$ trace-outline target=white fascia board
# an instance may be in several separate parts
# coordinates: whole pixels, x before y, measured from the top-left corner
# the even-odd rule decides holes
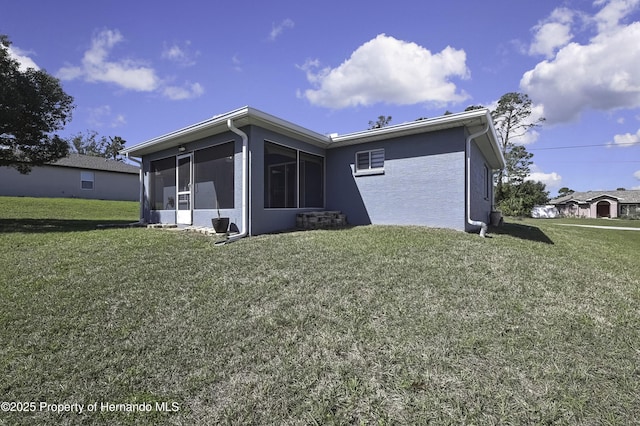
[[[419,120],[396,125],[356,132],[332,137],[332,142],[330,147],[336,147],[392,138],[402,136],[419,133],[423,133],[467,125],[481,117],[486,116],[488,110],[475,110],[466,112],[442,116],[430,119]]]
[[[426,133],[451,128],[466,127],[470,135],[481,129],[489,123],[489,132],[480,139],[487,144],[494,158],[491,165],[494,169],[501,169],[505,167],[505,161],[498,145],[497,136],[490,113],[486,108],[458,113],[405,123],[397,125],[363,131],[332,137],[332,141],[328,148],[346,146],[422,133]]]
[[[215,134],[227,131],[227,120],[239,121],[235,124],[239,127],[251,124],[261,126],[279,132],[287,134],[313,144],[324,147],[330,142],[330,138],[256,109],[247,106],[211,118],[146,141],[120,151],[124,155],[141,156],[157,151],[173,147]]]

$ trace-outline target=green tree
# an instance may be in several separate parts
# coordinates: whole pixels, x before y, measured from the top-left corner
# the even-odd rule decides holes
[[[505,159],[506,167],[498,173],[496,181],[496,202],[504,214],[529,215],[534,204],[541,204],[547,201],[548,195],[542,182],[531,183],[525,179],[530,175],[533,154],[529,153],[523,145],[518,145],[513,142],[515,138],[522,136],[532,129],[541,125],[545,120],[544,118],[530,119],[532,112],[532,102],[526,93],[508,92],[500,98],[496,107],[491,113],[501,151]]]
[[[105,137],[99,137],[99,134],[95,131],[92,130],[85,133],[80,132],[68,139],[69,145],[74,152],[81,155],[100,156],[104,156],[104,147],[107,143]]]
[[[393,117],[389,116],[384,116],[382,115],[378,117],[377,121],[369,121],[369,130],[374,129],[385,127],[389,125]]]
[[[522,183],[530,174],[530,166],[534,163],[531,161],[533,154],[527,151],[525,147],[521,145],[515,145],[505,154],[505,159],[507,174],[507,183],[517,185]]]
[[[125,147],[126,141],[122,137],[118,136],[113,137],[109,136],[109,140],[104,147],[103,155],[108,158],[115,160],[123,160],[118,153]]]
[[[465,112],[481,109],[484,109],[485,107],[481,105],[471,105],[464,109]]]
[[[67,140],[69,147],[76,153],[84,155],[97,156],[116,160],[120,160],[119,151],[123,149],[126,142],[122,137],[118,136],[111,137],[99,136],[98,132],[92,130],[85,133],[80,132],[71,137]]]
[[[558,190],[558,197],[560,197],[568,195],[574,193],[575,191],[567,187],[563,187]]]
[[[549,199],[549,194],[542,182],[526,180],[518,184],[508,184],[500,187],[500,200],[497,205],[504,215],[511,216],[530,216],[532,210],[535,205],[543,205],[547,203]],[[498,193],[495,197],[498,198]]]
[[[66,142],[53,133],[62,129],[71,118],[73,107],[73,98],[64,92],[59,81],[44,71],[30,68],[25,71],[20,70],[19,63],[10,56],[9,49],[11,43],[7,35],[0,35],[0,166],[12,167],[25,174],[30,172],[33,166],[46,164],[67,156],[69,148]]]
[[[527,94],[515,92],[510,92],[505,94],[500,98],[496,107],[491,113],[503,150],[506,149],[515,137],[521,136],[531,129],[540,126],[546,119],[540,118],[533,122],[527,121],[531,114],[532,101]]]

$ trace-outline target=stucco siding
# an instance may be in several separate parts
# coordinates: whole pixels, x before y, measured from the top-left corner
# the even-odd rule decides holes
[[[471,177],[470,181],[471,211],[471,219],[477,221],[481,221],[485,223],[489,223],[493,199],[493,193],[492,172],[479,148],[477,146],[473,140],[470,145],[471,147],[471,165],[470,169]],[[465,219],[465,229],[468,231],[473,231],[479,228],[468,224]]]
[[[209,137],[184,144],[184,151],[180,151],[177,147],[156,152],[143,157],[144,184],[143,197],[143,211],[144,219],[150,223],[176,223],[176,213],[175,209],[167,210],[152,210],[150,203],[150,178],[151,162],[166,158],[175,158],[180,155],[192,153],[205,148],[229,142],[234,142],[234,207],[229,209],[220,209],[220,217],[229,217],[231,229],[242,229],[242,145],[240,137],[231,132]],[[192,225],[199,226],[212,227],[211,220],[219,215],[216,209],[193,209]],[[194,196],[197,188],[194,183]]]
[[[376,224],[403,225],[420,225],[464,230],[464,134],[462,129],[450,129],[434,133],[410,136],[388,140],[329,149],[327,154],[329,165],[327,175],[328,210],[340,210],[347,215],[348,222],[353,225]],[[384,174],[358,176],[354,172],[356,152],[385,149]]]
[[[0,196],[57,197],[135,201],[139,200],[139,176],[135,174],[82,169],[69,167],[55,166],[42,166],[33,168],[30,174],[23,175],[11,167],[0,167]],[[81,172],[92,172],[94,180],[93,189],[82,189],[81,184]]]
[[[250,136],[251,174],[251,234],[255,235],[291,229],[296,226],[296,214],[301,212],[319,210],[323,208],[265,208],[264,150],[265,141],[304,152],[320,156],[324,158],[326,154],[325,149],[291,138],[258,126],[250,126],[249,131]],[[326,184],[324,197],[326,206]],[[325,159],[325,178],[326,176],[326,157]]]

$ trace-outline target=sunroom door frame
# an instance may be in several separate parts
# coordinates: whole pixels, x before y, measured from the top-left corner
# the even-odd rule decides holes
[[[176,220],[177,224],[191,225],[193,218],[193,153],[176,156]]]

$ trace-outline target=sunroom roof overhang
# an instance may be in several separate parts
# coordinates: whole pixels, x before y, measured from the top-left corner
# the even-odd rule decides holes
[[[314,132],[292,123],[250,107],[245,107],[220,115],[146,141],[121,151],[121,154],[135,157],[139,157],[163,150],[177,147],[184,144],[229,131],[228,120],[232,120],[235,127],[240,128],[252,125],[256,125],[320,147],[326,147],[330,140],[328,136]]]

